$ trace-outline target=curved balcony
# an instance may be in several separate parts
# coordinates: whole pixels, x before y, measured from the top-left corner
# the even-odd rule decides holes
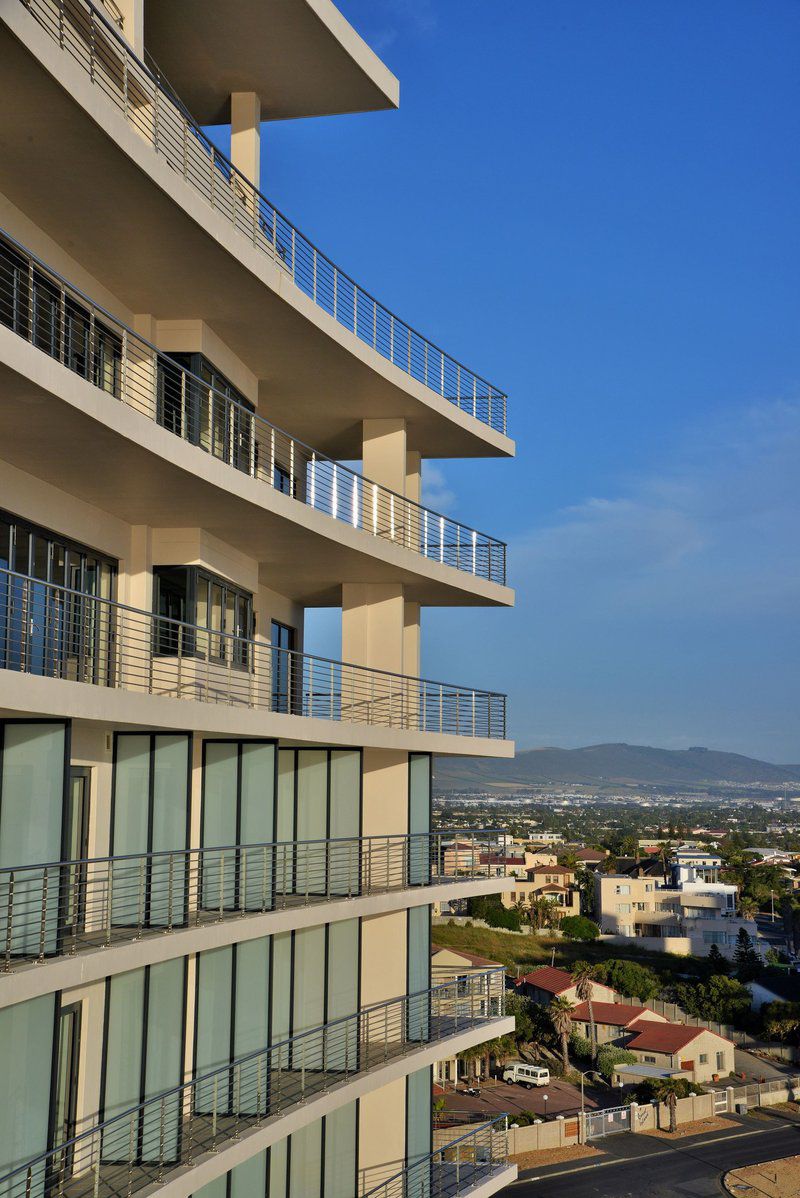
[[[0,322],[109,396],[236,470],[344,524],[430,560],[500,585],[506,582],[506,544],[399,495],[311,448],[195,375],[86,296],[4,231],[0,231]]]
[[[420,732],[503,740],[506,732],[506,697],[499,694],[382,671],[280,648],[263,641],[187,624],[0,568],[0,669],[169,698],[253,709],[260,712]]]
[[[237,1144],[241,1159],[241,1141],[247,1136],[253,1155],[282,1136],[278,1116],[286,1116],[302,1105],[308,1123],[315,1118],[314,1100],[340,1085],[348,1102],[347,1084],[407,1057],[411,1070],[421,1047],[471,1033],[492,1035],[504,1014],[504,970],[494,970],[366,1007],[356,1013],[291,1036],[156,1095],[81,1132],[77,1136],[0,1177],[0,1191],[7,1198],[48,1198],[68,1194],[70,1198],[128,1198],[157,1182],[168,1185],[177,1170],[184,1172],[210,1153],[215,1155],[218,1175],[226,1171],[226,1150]]]
[[[485,867],[480,864],[481,845],[492,832],[448,832],[249,844],[75,860],[0,869],[0,950],[5,974],[30,961],[40,962],[215,923],[421,887],[452,885],[485,877]],[[469,864],[464,860],[457,876],[440,874],[446,846],[454,835],[472,845]]]
[[[110,21],[88,0],[21,0],[25,7],[63,51],[86,72],[88,78],[193,190],[252,244],[281,269],[304,294],[353,335],[412,378],[496,432],[506,433],[506,395],[448,354],[387,309],[323,254],[307,237],[244,177],[207,137],[158,72],[136,57]]]
[[[459,1195],[468,1195],[480,1190],[481,1194],[495,1192],[515,1179],[517,1169],[508,1163],[508,1117],[503,1115],[489,1121],[483,1120],[481,1126],[456,1138],[374,1186],[367,1189],[363,1198],[408,1198],[412,1195],[426,1195],[430,1198],[455,1198]]]

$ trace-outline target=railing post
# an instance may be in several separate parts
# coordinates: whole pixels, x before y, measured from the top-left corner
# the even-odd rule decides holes
[[[5,964],[4,968],[7,973],[10,969],[12,944],[14,892],[15,875],[12,870],[9,875],[7,909],[6,923]]]

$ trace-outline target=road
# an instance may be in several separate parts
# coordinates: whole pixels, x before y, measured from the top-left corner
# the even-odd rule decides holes
[[[718,1132],[671,1142],[642,1135],[620,1134],[597,1142],[606,1155],[590,1163],[580,1160],[538,1170],[533,1177],[520,1180],[502,1192],[508,1198],[665,1198],[719,1198],[723,1191],[719,1181],[723,1173],[735,1168],[800,1153],[800,1126],[785,1122],[765,1122],[743,1119],[731,1132]],[[758,1198],[757,1192],[748,1190],[749,1198]]]

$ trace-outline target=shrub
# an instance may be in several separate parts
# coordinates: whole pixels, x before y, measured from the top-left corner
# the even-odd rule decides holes
[[[578,1058],[582,1058],[587,1059],[591,1057],[591,1044],[589,1039],[577,1032],[572,1032],[570,1039],[570,1047],[572,1055]]]
[[[623,1064],[634,1064],[637,1060],[636,1055],[631,1051],[610,1045],[604,1045],[599,1050],[597,1056],[597,1069],[607,1081],[611,1079],[615,1066]]]
[[[588,941],[596,939],[599,935],[599,928],[593,921],[582,915],[564,916],[560,922],[559,927],[564,937],[569,940]]]
[[[643,1003],[655,997],[661,991],[661,982],[657,973],[650,968],[629,960],[621,959],[613,959],[605,962],[605,982],[623,996],[639,998]]]

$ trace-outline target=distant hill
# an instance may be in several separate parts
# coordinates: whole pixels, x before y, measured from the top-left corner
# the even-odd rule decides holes
[[[514,760],[478,760],[467,758],[437,758],[435,764],[436,787],[441,791],[512,787],[552,783],[603,786],[685,786],[719,782],[746,784],[761,783],[776,785],[800,783],[800,766],[783,766],[764,762],[741,755],[695,747],[685,750],[672,750],[618,743],[598,745],[575,749],[543,748],[519,752]]]

